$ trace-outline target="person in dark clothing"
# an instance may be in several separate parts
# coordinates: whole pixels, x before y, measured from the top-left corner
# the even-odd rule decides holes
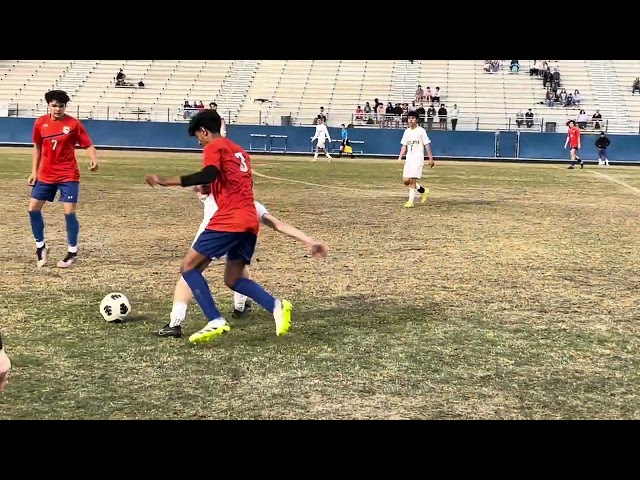
[[[609,161],[607,153],[607,149],[611,143],[609,138],[606,135],[603,130],[594,145],[598,148],[599,165],[609,166]]]

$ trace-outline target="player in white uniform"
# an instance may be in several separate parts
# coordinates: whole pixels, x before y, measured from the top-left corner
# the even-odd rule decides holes
[[[421,194],[421,203],[426,202],[429,190],[417,183],[417,179],[421,178],[424,165],[424,151],[426,148],[429,166],[434,167],[434,163],[430,146],[431,142],[424,128],[417,125],[418,114],[415,112],[408,112],[408,122],[409,126],[405,131],[401,141],[402,147],[397,161],[402,164],[402,157],[406,155],[403,172],[403,181],[405,185],[409,187],[409,198],[404,207],[409,208],[414,207],[414,200],[416,192]]]
[[[307,245],[313,257],[326,257],[328,251],[326,246],[310,237],[300,230],[270,214],[262,204],[255,200],[256,212],[260,219],[260,223],[301,242]],[[175,286],[173,306],[170,316],[170,322],[157,332],[159,336],[181,337],[182,333],[181,325],[186,316],[187,306],[193,296],[191,290],[181,276]],[[212,194],[200,193],[207,190],[201,186],[197,191],[200,199],[204,205],[204,218],[194,238],[194,244],[198,237],[205,229],[218,207]],[[247,297],[234,291],[234,307],[233,318],[239,318],[248,314],[251,309],[251,303]],[[249,268],[245,266],[244,276],[249,278]]]
[[[331,161],[332,158],[326,146],[326,140],[330,145],[331,139],[328,130],[323,120],[322,116],[319,115],[317,118],[317,122],[315,134],[311,139],[311,141],[317,140],[316,148],[313,161],[317,161],[318,154],[321,148],[324,152],[326,157]]]

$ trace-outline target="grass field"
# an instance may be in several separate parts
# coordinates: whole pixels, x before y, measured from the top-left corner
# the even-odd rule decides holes
[[[266,229],[261,232],[253,277],[276,294],[294,302],[294,324],[288,337],[276,337],[272,317],[258,307],[247,320],[233,321],[231,333],[209,345],[190,346],[186,337],[205,323],[195,303],[188,316],[183,339],[158,338],[154,332],[167,322],[179,265],[202,217],[202,206],[187,189],[152,189],[143,183],[145,173],[187,173],[199,167],[199,155],[102,152],[101,172],[90,174],[83,163],[80,262],[65,272],[54,266],[65,250],[64,220],[59,202],[44,208],[52,259],[38,271],[27,213],[30,150],[1,149],[0,174],[5,189],[0,201],[4,217],[1,226],[2,330],[14,367],[7,390],[0,397],[0,418],[19,419],[473,419],[623,419],[640,417],[639,262],[640,168],[616,167],[568,171],[561,165],[492,164],[439,162],[424,182],[432,189],[429,203],[405,210],[406,191],[400,182],[401,171],[393,161],[338,161],[331,163],[276,157],[254,157],[256,195],[272,212],[328,244],[331,256],[319,262],[307,257],[304,246]],[[97,311],[102,296],[120,290],[132,300],[133,318],[125,324],[106,324]],[[206,275],[223,313],[232,311],[232,293],[222,285],[222,265],[214,265]]]

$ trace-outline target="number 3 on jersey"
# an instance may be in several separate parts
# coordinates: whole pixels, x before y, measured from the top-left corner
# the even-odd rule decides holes
[[[235,156],[239,161],[240,167],[240,171],[243,172],[247,172],[249,169],[247,165],[244,157],[242,153],[241,152],[237,152],[236,154],[235,152]]]

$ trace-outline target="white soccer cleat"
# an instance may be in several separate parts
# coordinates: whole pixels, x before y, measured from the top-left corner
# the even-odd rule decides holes
[[[44,246],[36,249],[37,259],[38,257],[37,263],[37,267],[40,268],[44,266],[46,264],[48,257],[49,250],[47,246],[46,245]]]

